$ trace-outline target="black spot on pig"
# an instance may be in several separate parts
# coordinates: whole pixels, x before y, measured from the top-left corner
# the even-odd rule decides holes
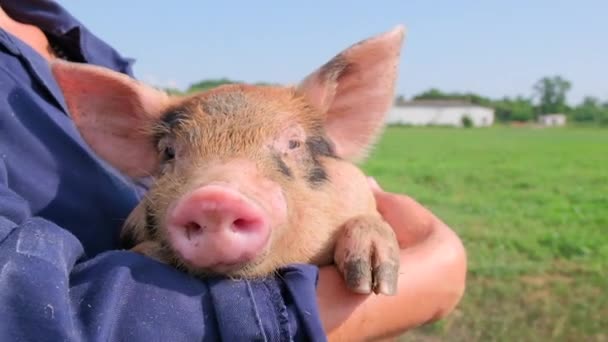
[[[308,183],[313,187],[317,187],[324,184],[325,183],[329,180],[327,173],[323,166],[317,163],[312,166],[309,171],[307,177]]]
[[[170,129],[172,129],[176,127],[179,123],[181,121],[185,119],[189,116],[187,112],[182,110],[174,110],[166,113],[161,117],[161,121],[163,125]]]
[[[332,59],[321,67],[319,74],[320,78],[325,81],[336,81],[340,78],[354,71],[355,67],[354,63],[349,63],[347,59],[341,53]]]
[[[333,145],[329,140],[322,136],[313,136],[306,139],[306,144],[311,161],[307,176],[308,183],[314,188],[318,187],[326,183],[329,179],[327,172],[319,159],[321,157],[337,158]]]
[[[284,175],[289,178],[293,178],[293,174],[291,170],[286,164],[278,153],[274,154],[273,155],[273,159],[279,171]]]
[[[189,113],[182,109],[175,109],[167,112],[162,115],[159,122],[156,126],[154,130],[155,131],[154,138],[154,143],[157,144],[160,140],[173,132],[179,125],[182,121],[189,117]]]
[[[311,155],[315,159],[320,156],[335,158],[337,158],[333,145],[329,140],[321,136],[313,136],[306,139],[306,144]]]

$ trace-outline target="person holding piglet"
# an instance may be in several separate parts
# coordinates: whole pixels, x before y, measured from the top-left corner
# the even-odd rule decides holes
[[[130,62],[90,32],[55,2],[30,0],[12,1],[1,0],[0,5],[0,131],[0,282],[3,320],[0,324],[0,340],[123,340],[240,340],[264,336],[269,339],[322,340],[326,338],[340,340],[392,335],[447,314],[458,302],[464,289],[465,255],[458,237],[430,212],[408,197],[385,192],[372,184],[379,211],[394,230],[400,246],[401,270],[395,296],[358,295],[349,290],[336,267],[299,265],[285,267],[278,276],[248,281],[234,281],[218,278],[199,280],[137,253],[119,250],[119,232],[123,222],[148,189],[130,180],[96,156],[82,138],[70,116],[69,107],[48,64],[59,58],[103,67],[131,76]]]

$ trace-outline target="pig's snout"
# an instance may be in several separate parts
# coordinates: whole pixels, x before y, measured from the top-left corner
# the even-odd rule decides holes
[[[168,229],[169,239],[174,250],[187,263],[194,267],[220,272],[224,270],[253,260],[266,248],[270,235],[270,219],[267,213],[258,205],[235,189],[221,185],[206,185],[185,196],[179,201],[169,216]]]

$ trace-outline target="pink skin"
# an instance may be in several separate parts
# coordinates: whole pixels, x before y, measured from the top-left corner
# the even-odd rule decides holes
[[[186,263],[198,268],[210,269],[216,271],[226,270],[251,261],[260,255],[267,247],[271,233],[272,218],[266,210],[228,184],[218,183],[203,186],[186,195],[179,200],[171,211],[168,220],[168,230],[169,240],[174,249]]]

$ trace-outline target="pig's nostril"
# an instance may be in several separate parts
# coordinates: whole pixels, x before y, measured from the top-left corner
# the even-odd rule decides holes
[[[193,236],[201,232],[202,231],[202,227],[198,224],[194,222],[189,222],[189,223],[185,225],[186,233],[188,239],[191,240]]]
[[[233,222],[234,227],[239,230],[247,229],[248,223],[248,221],[244,219],[238,219]]]
[[[260,223],[259,221],[254,219],[245,219],[239,218],[241,219],[237,219],[233,222],[233,226],[235,230],[240,231],[246,231],[254,229],[261,224]]]

